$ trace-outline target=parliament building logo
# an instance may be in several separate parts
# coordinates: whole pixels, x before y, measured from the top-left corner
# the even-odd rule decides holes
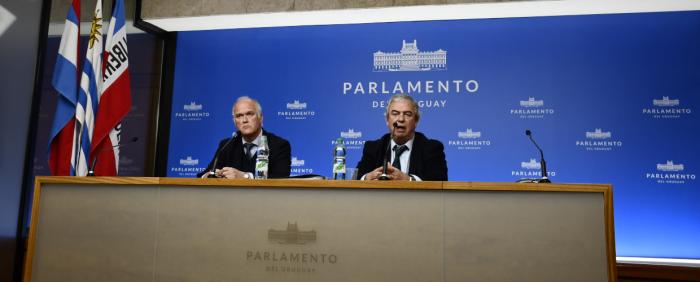
[[[307,103],[300,103],[299,100],[294,100],[294,102],[292,103],[287,103],[286,105],[287,109],[292,110],[302,110],[307,108]]]
[[[291,164],[291,175],[294,176],[302,175],[307,174],[313,174],[313,168],[311,168],[305,167],[305,160],[301,159],[299,159],[296,157],[292,157]]]
[[[193,158],[190,155],[185,158],[180,158],[178,165],[174,166],[170,168],[170,172],[175,174],[175,176],[186,177],[194,177],[198,173],[204,170],[205,168],[199,166],[199,159]]]
[[[519,108],[510,109],[510,114],[518,117],[522,119],[541,119],[547,116],[554,114],[554,109],[545,107],[545,100],[538,100],[534,97],[528,97],[528,100],[519,100]]]
[[[188,104],[184,104],[181,111],[174,112],[175,117],[183,121],[200,121],[205,118],[207,118],[211,115],[208,111],[204,111],[202,104],[198,104],[194,101],[192,101]]]
[[[373,98],[367,105],[376,110],[383,110],[388,104],[387,98],[396,94],[403,94],[412,96],[420,108],[424,110],[440,110],[449,106],[449,97],[455,96],[476,94],[480,87],[479,82],[475,79],[470,79],[462,77],[455,77],[446,72],[437,76],[430,74],[429,80],[419,72],[447,70],[447,51],[440,49],[433,51],[421,51],[418,47],[418,40],[409,41],[403,40],[402,47],[398,52],[377,51],[373,53],[373,72],[418,72],[407,77],[406,75],[400,76],[393,75],[383,76],[370,76],[384,79],[367,81],[359,80],[342,80],[342,95],[362,96],[366,95]]]
[[[482,131],[475,131],[468,127],[465,131],[458,131],[457,134],[458,140],[448,140],[448,146],[454,147],[460,150],[480,150],[485,147],[491,146],[491,140],[486,139],[482,137]]]
[[[675,107],[680,105],[680,103],[679,99],[669,99],[669,97],[667,96],[663,96],[662,99],[653,99],[652,104],[654,105],[652,106],[667,107]]]
[[[190,156],[186,156],[188,157],[185,159],[180,159],[179,161],[180,165],[190,166],[194,166],[199,164],[199,160],[198,159],[194,159]]]
[[[537,161],[533,157],[527,161],[520,162],[519,168],[511,171],[511,176],[514,176],[522,178],[537,178],[541,177],[541,163]],[[549,177],[557,176],[555,171],[548,170],[547,173]]]
[[[684,164],[675,164],[673,160],[668,160],[664,163],[656,163],[656,171],[650,172],[646,172],[645,175],[646,179],[652,180],[660,184],[684,184],[688,182],[696,180],[696,175],[693,173],[689,173],[685,172],[685,168]]]
[[[422,71],[445,70],[447,67],[447,51],[441,49],[434,51],[420,51],[417,44],[417,40],[410,42],[403,41],[402,49],[398,52],[386,52],[378,51],[373,54],[374,60],[374,72],[401,71]]]
[[[597,128],[592,132],[586,132],[585,134],[587,139],[610,139],[611,137],[612,136],[610,131],[604,132],[599,128]]]
[[[542,100],[537,100],[533,97],[529,97],[528,100],[520,101],[520,106],[523,107],[529,108],[530,107],[543,107],[544,105],[544,101]]]
[[[316,231],[312,230],[308,231],[303,231],[299,229],[297,223],[288,223],[286,230],[276,230],[272,228],[268,230],[268,240],[282,244],[302,244],[311,243],[316,241]]]
[[[600,128],[596,128],[595,130],[585,132],[586,140],[579,140],[575,141],[575,146],[583,148],[588,151],[610,151],[614,148],[622,147],[622,141],[612,139],[612,133],[609,131],[604,131]]]
[[[468,139],[473,139],[480,138],[481,136],[481,132],[475,132],[470,128],[466,129],[468,130],[462,132],[458,132],[458,136],[459,138]]]
[[[662,119],[676,119],[685,116],[690,115],[693,111],[689,108],[685,108],[681,106],[681,101],[678,99],[673,99],[668,96],[664,96],[660,99],[652,99],[652,108],[646,108],[642,109],[642,113],[649,116],[653,118]]]
[[[201,111],[202,109],[202,104],[197,104],[194,102],[189,103],[191,104],[187,104],[183,106],[183,110],[188,111]]]
[[[297,167],[304,166],[305,162],[304,160],[300,160],[296,158],[298,157],[292,157],[291,164],[292,167]]]
[[[340,132],[340,136],[346,139],[354,139],[361,138],[362,136],[362,132],[358,131],[357,132],[353,129],[349,129],[348,131],[342,131]]]
[[[346,149],[362,149],[366,140],[361,139],[363,135],[361,131],[354,131],[356,130],[351,128],[346,131],[340,131],[340,137],[344,138],[344,144],[346,147]],[[337,140],[331,140],[331,145],[335,147]]]
[[[535,159],[531,159],[527,162],[521,162],[521,168],[525,169],[534,170],[540,170],[541,168],[541,163],[536,161]]]
[[[287,102],[285,109],[277,112],[277,115],[284,118],[286,120],[305,120],[316,115],[314,110],[307,109],[308,106],[306,102],[300,102],[299,100],[295,100],[292,102]]]
[[[267,232],[267,240],[274,245],[274,249],[256,250],[247,250],[245,256],[247,261],[251,263],[265,263],[265,272],[277,272],[294,274],[305,273],[316,273],[331,265],[337,264],[339,260],[337,254],[322,252],[312,252],[312,247],[307,245],[313,245],[317,240],[317,232],[314,230],[302,230],[297,223],[288,222],[286,229],[278,229],[270,228]]]
[[[669,172],[676,172],[683,171],[684,169],[684,165],[682,164],[674,164],[674,162],[669,160],[664,164],[657,164],[656,166],[658,171]]]

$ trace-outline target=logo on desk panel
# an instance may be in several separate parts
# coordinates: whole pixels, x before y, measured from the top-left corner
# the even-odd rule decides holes
[[[304,231],[299,229],[298,225],[295,221],[295,223],[288,223],[285,230],[268,229],[268,240],[282,244],[304,244],[311,243],[316,241],[316,231],[312,230]]]
[[[642,113],[647,116],[658,119],[675,119],[690,115],[693,111],[687,107],[683,107],[681,101],[678,99],[674,99],[667,96],[663,96],[659,99],[652,99],[651,103],[652,107],[642,109]]]
[[[275,272],[292,274],[311,274],[323,271],[326,268],[339,262],[338,255],[331,253],[326,250],[321,251],[318,246],[314,246],[318,237],[317,231],[311,229],[307,230],[301,229],[297,223],[288,222],[286,228],[281,229],[271,228],[267,229],[267,241],[271,243],[269,248],[257,250],[253,249],[247,250],[245,254],[246,260],[250,263],[258,263],[263,264],[265,272]]]
[[[182,106],[179,110],[174,112],[175,118],[182,121],[200,121],[206,118],[209,118],[210,114],[209,112],[204,110],[203,104],[199,104],[195,101],[191,101],[190,103],[182,105]]]
[[[513,116],[515,116],[521,119],[541,119],[554,114],[554,109],[545,107],[545,101],[541,99],[538,100],[534,97],[528,97],[528,100],[520,100],[517,108],[510,108],[509,113]]]
[[[483,136],[481,131],[475,131],[471,128],[468,128],[464,131],[458,131],[456,135],[457,135],[457,139],[452,140],[448,140],[448,146],[455,148],[459,150],[480,150],[486,147],[491,146],[491,140]]]
[[[295,101],[285,103],[285,108],[277,111],[278,117],[282,117],[286,120],[305,120],[314,117],[316,113],[313,109],[308,109],[308,105],[307,102],[300,102],[300,100],[293,100]]]
[[[685,165],[680,163],[676,163],[672,160],[668,160],[664,163],[656,163],[656,171],[645,172],[645,178],[646,178],[660,184],[683,184],[695,181],[696,177],[694,173],[686,171]]]
[[[433,51],[419,51],[417,40],[410,42],[403,40],[402,49],[397,52],[388,52],[378,51],[373,54],[373,63],[375,72],[402,71],[434,71],[447,69],[447,51],[440,49]]]
[[[575,146],[582,148],[588,151],[610,151],[615,148],[619,148],[623,146],[622,141],[613,139],[611,131],[604,131],[600,128],[597,128],[592,131],[586,131],[585,134],[586,140],[575,140]]]

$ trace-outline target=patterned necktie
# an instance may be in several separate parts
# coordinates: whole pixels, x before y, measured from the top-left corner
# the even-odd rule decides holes
[[[244,146],[244,152],[248,158],[248,159],[252,159],[254,155],[253,152],[253,148],[257,146],[256,145],[252,143],[246,143],[242,146]]]
[[[396,145],[393,147],[393,151],[395,152],[394,162],[393,160],[392,166],[400,170],[401,170],[401,166],[400,157],[402,154],[404,152],[408,150],[408,147],[405,145]]]

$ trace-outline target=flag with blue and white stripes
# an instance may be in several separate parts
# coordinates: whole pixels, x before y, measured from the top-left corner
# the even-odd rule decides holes
[[[75,114],[76,120],[76,134],[78,137],[78,149],[76,154],[75,167],[77,176],[86,176],[90,165],[88,162],[94,128],[94,120],[97,112],[98,96],[101,90],[102,82],[102,54],[103,50],[102,17],[102,0],[97,0],[96,7],[93,16],[87,50],[82,73]]]
[[[73,0],[67,15],[52,78],[52,84],[59,94],[54,118],[49,139],[50,148],[49,159],[49,165],[52,175],[75,175],[74,165],[75,145],[77,141],[75,133],[75,111],[78,98],[78,83],[79,71],[78,67],[79,59],[79,36],[80,0]]]

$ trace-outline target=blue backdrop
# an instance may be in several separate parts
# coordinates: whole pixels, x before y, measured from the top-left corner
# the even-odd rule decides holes
[[[343,135],[349,149],[348,167],[353,167],[359,161],[363,144],[388,132],[383,116],[386,100],[394,93],[410,93],[421,105],[422,116],[417,129],[445,144],[450,181],[513,181],[538,175],[539,155],[523,132],[529,128],[545,151],[552,181],[563,183],[610,183],[614,184],[617,256],[700,258],[700,186],[696,179],[699,161],[697,144],[699,118],[695,112],[700,94],[700,12],[652,13],[390,23],[180,32],[178,38],[167,176],[190,177],[204,169],[214,153],[218,141],[232,134],[231,106],[238,96],[246,95],[259,99],[263,106],[265,128],[288,139],[292,143],[293,174],[331,174],[333,141]]]

